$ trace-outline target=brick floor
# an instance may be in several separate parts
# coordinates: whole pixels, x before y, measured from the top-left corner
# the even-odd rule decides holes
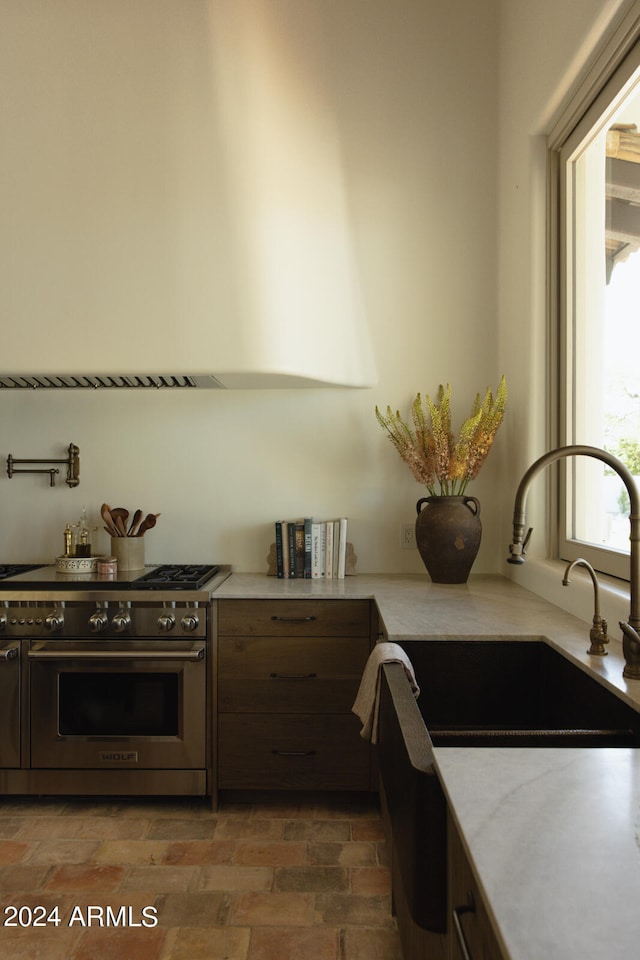
[[[257,960],[401,960],[399,937],[391,912],[390,877],[379,814],[375,807],[352,805],[224,805],[214,814],[205,800],[65,800],[3,798],[0,807],[0,960]]]

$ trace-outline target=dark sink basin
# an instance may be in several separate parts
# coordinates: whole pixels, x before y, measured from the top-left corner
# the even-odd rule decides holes
[[[579,667],[542,640],[448,640],[408,641],[402,644],[412,662],[421,691],[418,705],[434,746],[640,746],[640,714]]]
[[[412,662],[421,691],[416,703],[402,666],[395,662],[383,666],[377,751],[385,817],[391,829],[394,855],[394,895],[418,926],[437,934],[447,931],[447,807],[434,762],[433,747],[464,746],[536,747],[615,746],[640,746],[640,714],[611,691],[542,640],[478,639],[451,638],[401,642]]]

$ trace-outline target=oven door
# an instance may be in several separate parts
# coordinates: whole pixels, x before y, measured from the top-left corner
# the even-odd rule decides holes
[[[21,671],[20,644],[16,641],[7,641],[0,646],[0,769],[20,768],[21,763]]]
[[[31,703],[31,767],[68,769],[204,769],[206,765],[206,646],[204,641],[141,641],[119,642],[79,641],[31,641],[28,656]]]

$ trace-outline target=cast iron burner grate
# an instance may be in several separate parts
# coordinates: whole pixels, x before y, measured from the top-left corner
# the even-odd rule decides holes
[[[219,571],[219,565],[172,565],[164,564],[135,580],[133,585],[138,589],[198,589]]]
[[[4,580],[29,571],[38,569],[44,565],[41,564],[0,564],[0,580]]]

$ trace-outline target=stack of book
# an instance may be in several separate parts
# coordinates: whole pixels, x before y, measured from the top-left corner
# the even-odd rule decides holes
[[[347,536],[347,518],[325,521],[316,521],[310,518],[294,521],[275,521],[277,575],[279,578],[328,579],[342,579],[345,575],[345,567]]]

